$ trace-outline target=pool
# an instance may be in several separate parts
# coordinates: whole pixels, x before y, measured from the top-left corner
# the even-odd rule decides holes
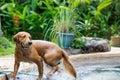
[[[83,72],[80,72],[79,75],[80,76],[78,80],[120,80],[120,66],[116,66],[110,67],[106,66],[108,67],[101,67],[103,68],[99,67],[93,68],[93,70],[90,66],[90,70],[88,69]],[[92,69],[92,70],[91,71],[91,69]],[[86,73],[86,71],[87,71],[87,72]]]
[[[76,67],[78,72],[77,71],[78,76],[77,80],[120,80],[120,59],[119,55],[109,55],[105,56],[107,55],[102,56],[99,54],[100,56],[95,57],[91,56],[93,57],[85,57],[85,59],[79,60],[80,59],[76,59],[75,58],[74,63]],[[77,64],[78,63],[80,64]]]

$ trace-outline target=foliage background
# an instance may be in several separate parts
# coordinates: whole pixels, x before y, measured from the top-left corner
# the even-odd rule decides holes
[[[73,26],[75,30],[75,34],[76,38],[79,38],[83,36],[92,37],[98,37],[103,38],[110,39],[111,36],[116,34],[119,35],[120,25],[120,0],[0,0],[0,15],[2,27],[2,31],[4,32],[4,36],[12,40],[12,36],[18,32],[21,31],[26,31],[32,34],[33,39],[42,39],[52,41],[53,37],[54,39],[55,27],[58,26],[55,21],[58,19],[62,18],[64,15],[65,14],[60,15],[60,10],[62,6],[62,9],[67,9],[71,10],[74,6],[74,13],[75,25]],[[67,23],[70,24],[70,23],[71,22]]]
[[[1,8],[0,9],[0,14],[1,18],[2,28],[3,31],[5,36],[10,37],[19,31],[27,31],[31,33],[35,39],[40,38],[38,39],[45,39],[50,40],[50,34],[49,34],[52,30],[52,29],[55,25],[54,26],[54,21],[55,17],[59,11],[60,6],[64,6],[64,7],[68,6],[70,0],[2,0],[0,4]],[[75,13],[76,25],[77,30],[85,36],[92,36],[97,37],[110,38],[110,36],[116,33],[117,34],[118,34],[115,30],[119,30],[114,28],[118,27],[117,28],[119,27],[120,19],[119,21],[120,5],[119,0],[113,0],[115,1],[109,0],[71,0],[74,4],[71,5],[78,5],[80,6],[76,7]],[[14,15],[17,15],[18,17],[18,26],[13,25],[15,24]],[[43,37],[46,33],[47,31],[47,36]],[[70,8],[69,6],[68,8]],[[48,30],[49,28],[49,32]]]

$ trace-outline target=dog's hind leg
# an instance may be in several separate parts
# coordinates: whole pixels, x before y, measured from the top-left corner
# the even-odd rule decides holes
[[[58,64],[59,64],[62,57],[62,54],[54,50],[52,50],[49,54],[49,52],[44,55],[44,59],[45,63],[52,67],[52,70],[48,73],[46,77],[49,78],[51,75],[52,77],[52,73],[53,74],[57,71],[59,70]]]
[[[53,74],[60,69],[59,68],[56,64],[55,66],[52,66],[52,70],[48,73],[46,77],[49,78],[51,75],[52,77],[52,73]]]

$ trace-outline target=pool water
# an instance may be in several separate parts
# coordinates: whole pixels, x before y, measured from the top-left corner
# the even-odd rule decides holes
[[[82,69],[81,67],[82,70],[78,70],[80,71],[78,74],[78,80],[120,80],[120,67],[118,66],[113,65],[115,66],[110,65],[112,66],[92,66],[85,68]]]
[[[77,74],[77,80],[120,80],[120,66],[116,65],[94,65],[90,66],[84,66],[76,68]],[[61,70],[61,72],[57,72],[48,80],[76,80],[70,76],[65,70]],[[31,72],[27,73],[26,71],[26,73],[22,72],[24,73],[19,73],[17,76],[17,80],[36,80],[38,73],[39,72]],[[45,72],[42,80],[47,80],[45,76],[46,74]]]

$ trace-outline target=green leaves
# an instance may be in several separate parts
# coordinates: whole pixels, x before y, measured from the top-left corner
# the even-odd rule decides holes
[[[27,4],[23,9],[23,17],[25,17],[27,12]]]
[[[14,14],[17,14],[18,15],[20,19],[24,20],[25,18],[26,16],[27,18],[27,4],[23,9],[22,14],[19,10],[15,10]]]
[[[84,46],[85,46],[87,39],[86,41],[85,37],[77,36],[79,37],[74,38],[74,40],[72,44],[73,49],[74,48],[79,49]]]
[[[52,40],[50,39],[54,38],[56,29],[63,31],[62,30],[64,29],[67,33],[68,27],[65,26],[69,26],[69,28],[73,33],[73,28],[78,28],[78,32],[81,33],[86,36],[87,36],[106,37],[107,35],[108,29],[110,28],[110,30],[115,30],[111,28],[110,27],[114,27],[110,25],[119,24],[117,25],[115,25],[115,27],[119,25],[120,22],[120,18],[119,16],[120,11],[119,9],[120,5],[119,0],[76,0],[2,0],[1,6],[0,9],[0,16],[2,16],[2,29],[6,35],[12,35],[19,31],[25,30],[31,33],[37,38],[40,36],[45,39],[46,37],[46,40]],[[19,18],[19,26],[17,27],[14,26],[14,22],[13,15],[17,15]],[[67,28],[59,28],[62,26],[66,27]],[[77,22],[77,26],[76,24]]]
[[[97,10],[94,15],[96,16],[94,17],[98,17],[100,15],[100,11],[108,6],[112,3],[112,0],[100,0],[100,4],[98,5]]]
[[[14,12],[15,4],[13,3],[8,3],[4,4],[4,5],[0,7],[1,11],[2,10],[8,9],[6,10],[10,13],[13,13]]]
[[[97,8],[98,11],[100,11],[108,6],[112,3],[112,0],[103,0],[99,5]]]

